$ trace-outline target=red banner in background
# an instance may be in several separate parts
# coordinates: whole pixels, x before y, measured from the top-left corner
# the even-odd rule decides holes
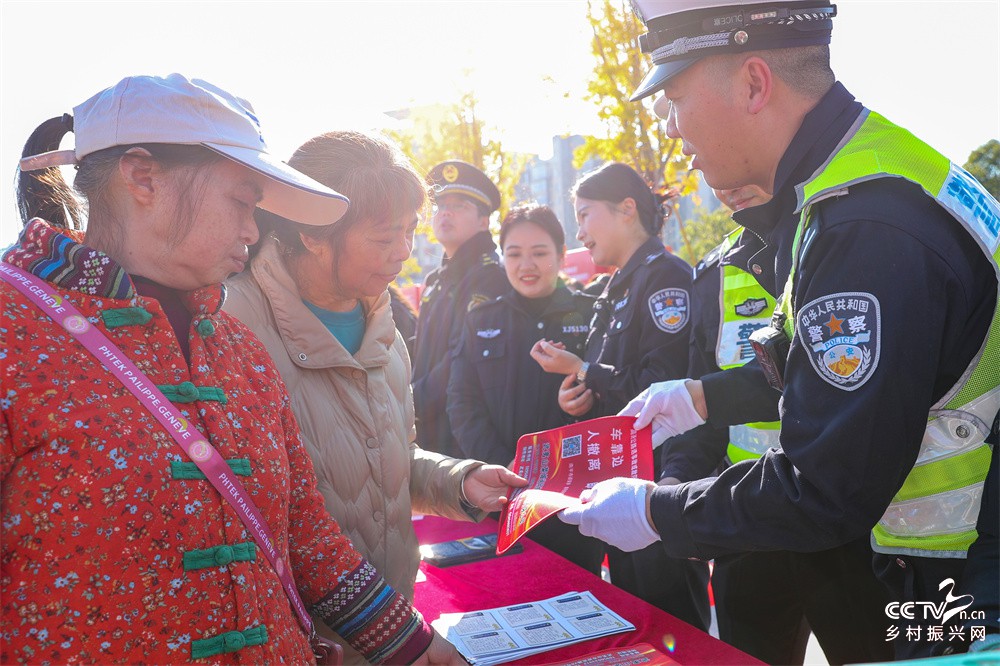
[[[599,266],[595,264],[589,250],[583,247],[566,251],[564,257],[563,270],[568,276],[586,284],[598,273],[610,273],[614,271],[614,267],[610,266]]]
[[[497,553],[502,554],[532,528],[562,509],[578,503],[580,493],[600,481],[618,477],[628,477],[652,480],[653,468],[651,430],[648,426],[639,431],[633,430],[634,416],[609,416],[573,424],[546,431],[524,435],[518,439],[513,470],[529,481],[528,485],[513,492],[500,517],[497,547]]]
[[[404,286],[398,286],[399,290],[412,306],[413,306],[414,310],[419,311],[424,284],[412,284]]]

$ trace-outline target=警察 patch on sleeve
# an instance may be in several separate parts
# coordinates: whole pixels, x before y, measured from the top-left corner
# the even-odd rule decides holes
[[[871,293],[857,292],[845,292],[832,294],[813,300],[801,308],[797,315],[796,328],[798,336],[815,371],[828,383],[843,390],[852,391],[861,387],[872,375],[878,366],[880,351],[880,303]]]
[[[668,333],[676,333],[684,327],[689,318],[689,296],[686,290],[675,288],[666,288],[658,291],[651,295],[648,301],[649,310],[656,326],[661,330]]]

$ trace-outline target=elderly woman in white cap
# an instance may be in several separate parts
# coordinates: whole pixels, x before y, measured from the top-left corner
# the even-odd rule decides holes
[[[2,476],[2,662],[177,662],[208,658],[217,662],[306,663],[330,647],[315,639],[310,614],[322,619],[372,662],[434,663],[460,660],[456,653],[352,546],[326,511],[283,386],[266,350],[242,324],[221,311],[225,277],[242,269],[257,234],[252,212],[258,206],[304,224],[328,225],[344,215],[347,199],[270,157],[250,105],[209,84],[178,76],[128,78],[38,128],[25,146],[18,198],[26,229],[0,263],[4,368],[0,381],[0,472]],[[55,166],[73,163],[79,168],[74,185],[89,206],[86,237],[80,209]],[[57,151],[59,141],[70,128],[76,135],[75,151]]]

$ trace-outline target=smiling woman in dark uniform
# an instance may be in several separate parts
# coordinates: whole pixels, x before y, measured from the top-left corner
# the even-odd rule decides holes
[[[564,375],[559,397],[561,407],[569,414],[591,418],[615,414],[633,397],[653,381],[686,376],[688,358],[691,266],[665,250],[659,236],[664,223],[661,202],[637,172],[623,163],[611,163],[584,177],[575,187],[574,196],[579,229],[577,237],[590,251],[595,264],[619,266],[595,306],[595,314],[585,350],[582,356],[541,341],[532,349],[532,356],[548,372]]]
[[[617,414],[629,400],[652,383],[687,376],[692,267],[666,250],[659,237],[665,221],[660,199],[633,168],[621,163],[611,163],[582,178],[573,190],[579,231],[577,237],[590,251],[595,264],[619,266],[597,302],[585,350],[581,354],[541,339],[530,354],[546,372],[564,376],[558,391],[558,403],[566,413],[585,419]],[[630,553],[608,548],[613,583],[695,626],[707,629],[709,618],[707,587],[708,572],[706,563],[667,559],[661,546]]]
[[[560,409],[557,400],[560,378],[542,370],[529,354],[533,344],[544,337],[572,352],[583,354],[595,298],[570,291],[558,276],[565,250],[564,230],[553,212],[546,206],[531,205],[514,208],[502,222],[500,240],[506,272],[513,289],[498,299],[477,306],[467,314],[461,350],[453,360],[448,388],[447,413],[461,451],[482,460],[508,466],[513,459],[517,440],[523,434],[559,427],[575,420]],[[605,550],[603,542],[580,535],[576,528],[551,519],[532,530],[531,538],[594,573],[599,573]]]

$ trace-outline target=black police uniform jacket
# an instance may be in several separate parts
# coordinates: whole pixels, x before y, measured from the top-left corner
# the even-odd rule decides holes
[[[725,242],[711,251],[695,266],[693,279],[688,376],[696,378],[721,371],[717,364],[717,348],[721,322],[719,302],[722,285],[721,269],[739,258],[743,251],[741,244],[737,243],[727,249]],[[661,447],[661,477],[669,477],[682,481],[699,479],[714,475],[725,458],[729,441],[729,427],[707,423],[668,440]],[[762,411],[759,421],[777,421],[780,394],[765,383],[761,389],[768,399],[754,401],[754,406]]]
[[[666,251],[658,238],[651,237],[641,245],[625,265],[614,274],[597,302],[583,359],[591,363],[586,376],[586,386],[594,392],[596,402],[587,419],[616,414],[633,398],[653,383],[687,376],[692,269],[686,262]]]
[[[487,230],[473,236],[461,246],[452,258],[443,260],[442,266],[427,275],[418,320],[413,363],[413,387],[417,442],[423,448],[454,456],[460,455],[454,439],[446,411],[448,381],[453,353],[458,349],[467,312],[475,305],[493,300],[510,288],[505,272],[499,262],[496,246]]]
[[[558,406],[558,390],[563,376],[545,372],[530,356],[531,347],[540,339],[562,342],[568,351],[582,356],[589,330],[595,297],[572,292],[560,283],[540,313],[529,311],[530,302],[513,290],[496,300],[476,307],[468,313],[461,349],[453,361],[448,390],[448,415],[463,455],[490,463],[508,465],[514,457],[517,439],[524,434],[562,426],[574,420]]]
[[[798,305],[849,291],[869,294],[880,303],[881,338],[878,361],[864,385],[850,392],[833,386],[816,372],[798,340],[793,340],[785,372],[785,387],[781,401],[781,450],[769,450],[759,460],[736,463],[718,477],[655,489],[651,514],[669,555],[708,558],[750,550],[822,551],[865,535],[878,521],[915,462],[931,407],[957,381],[983,342],[997,297],[997,282],[990,263],[960,225],[917,186],[901,179],[882,178],[850,186],[848,193],[816,203],[815,234],[801,258],[796,274],[794,299]],[[776,296],[783,288],[790,270],[792,241],[797,224],[795,185],[808,180],[833,154],[863,108],[838,82],[805,118],[777,167],[773,200],[733,216],[744,228],[741,251],[731,259],[758,277],[762,286]],[[767,384],[751,364],[703,378],[710,422],[720,426],[768,419],[766,406],[752,404]]]

